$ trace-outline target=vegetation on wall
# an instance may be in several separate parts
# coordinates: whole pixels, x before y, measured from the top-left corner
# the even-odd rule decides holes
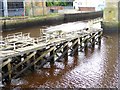
[[[46,6],[49,6],[47,7],[52,6],[72,6],[72,2],[62,2],[61,0],[57,0],[53,1],[55,0],[49,1],[49,0],[46,2]]]

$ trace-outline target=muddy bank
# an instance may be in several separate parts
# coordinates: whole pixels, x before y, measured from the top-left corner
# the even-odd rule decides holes
[[[64,14],[53,17],[40,18],[34,19],[35,18],[31,19],[25,19],[19,20],[21,19],[15,20],[10,21],[12,20],[6,20],[2,22],[2,29],[3,31],[10,30],[14,30],[20,28],[25,28],[39,26],[55,25],[64,23],[69,22],[71,22],[83,20],[91,19],[99,17],[102,17],[103,16],[103,12],[101,11],[99,12],[95,12],[83,13],[69,14]]]

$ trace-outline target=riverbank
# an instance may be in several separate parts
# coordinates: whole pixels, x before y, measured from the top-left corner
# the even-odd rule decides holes
[[[74,13],[70,14],[56,14],[58,13],[54,14],[46,15],[44,16],[32,17],[14,18],[10,19],[12,18],[3,19],[1,23],[2,25],[2,29],[3,31],[10,30],[14,30],[20,28],[24,28],[38,26],[54,25],[60,24],[68,22],[80,21],[81,20],[93,19],[98,17],[102,17],[103,16],[103,12],[101,11],[97,12],[90,12],[86,13],[88,12],[84,13],[76,13],[72,14]]]
[[[9,17],[5,19],[4,17],[2,21],[1,19],[1,22],[0,22],[2,26],[2,30],[4,31],[8,30],[12,30],[20,28],[35,27],[33,26],[44,25],[47,23],[50,23],[46,21],[49,21],[49,19],[57,19],[58,18],[60,20],[59,18],[62,18],[62,15],[55,13],[53,14],[46,15],[42,16],[30,17]],[[52,24],[51,22],[50,24]]]

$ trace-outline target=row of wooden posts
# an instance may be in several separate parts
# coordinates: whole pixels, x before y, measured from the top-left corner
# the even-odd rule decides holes
[[[12,77],[14,79],[22,75],[23,75],[23,74],[26,70],[30,70],[34,71],[36,67],[37,68],[42,68],[45,64],[49,62],[51,66],[52,65],[57,61],[58,61],[62,58],[65,57],[66,59],[64,60],[67,60],[68,56],[68,55],[73,54],[76,52],[79,52],[79,48],[80,50],[84,50],[89,47],[88,46],[89,44],[91,48],[94,48],[96,44],[99,45],[101,44],[102,31],[97,31],[99,32],[94,32],[90,34],[79,37],[77,37],[69,41],[68,40],[55,44],[46,46],[41,49],[37,48],[39,49],[29,52],[27,52],[23,54],[17,56],[11,57],[13,58],[8,58],[3,61],[3,64],[1,68],[2,70],[2,81],[5,82],[11,81]],[[70,52],[70,53],[68,52],[69,50]]]

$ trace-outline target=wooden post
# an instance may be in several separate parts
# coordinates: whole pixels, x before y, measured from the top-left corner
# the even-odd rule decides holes
[[[92,40],[92,48],[96,47],[95,46],[95,37],[93,37]],[[92,33],[92,37],[94,34],[96,33]]]
[[[101,32],[100,30],[98,33],[98,35],[100,35],[98,38],[98,44],[101,45],[101,34],[100,36]]]
[[[82,37],[80,37],[80,51],[82,51]]]
[[[26,54],[22,55],[21,56],[21,62],[23,62],[27,56]],[[24,62],[22,66],[20,67],[22,67],[21,70],[27,66],[27,62]]]
[[[78,54],[78,38],[75,40],[77,41],[75,45],[76,50],[75,54]]]
[[[25,54],[21,55],[21,62],[25,61],[24,60],[24,55]],[[25,67],[25,64],[22,64],[21,67],[18,68],[22,69],[20,71]]]
[[[18,56],[18,60],[19,59],[17,63],[16,62],[16,67],[21,61],[22,56],[20,56],[22,55]],[[17,72],[21,71],[22,69],[22,65],[21,65],[17,68]]]
[[[52,57],[50,61],[50,64],[53,65],[54,63],[54,48],[51,52],[50,50],[50,57]],[[52,48],[54,46],[49,47]]]
[[[79,38],[75,39],[71,42],[75,45],[73,47],[74,51],[74,54],[78,54],[78,39]]]
[[[64,49],[63,47],[63,52],[67,51],[66,52],[66,53],[64,57],[66,62],[68,59],[68,44],[66,41],[65,44],[67,44],[67,45],[65,45]]]
[[[31,58],[30,63],[34,63],[31,67],[31,70],[34,71],[35,69],[35,63],[34,64],[35,61],[35,57],[36,51],[33,52],[35,53]]]
[[[12,67],[11,64],[11,60],[13,59],[10,58],[8,59],[4,61],[3,60],[2,73],[2,77],[3,75],[2,79],[2,83],[7,82],[9,82],[11,79],[11,73],[12,75],[11,71]],[[8,73],[8,75],[6,77],[5,74]]]
[[[88,49],[87,48],[87,38],[85,38],[84,45],[84,50]]]
[[[8,76],[6,77],[3,76],[8,72],[8,68],[6,64],[3,68],[2,66],[2,83],[5,84],[3,83],[8,81]],[[4,64],[4,61],[3,62]]]
[[[10,61],[7,65],[8,70],[9,74],[8,79],[10,81],[12,76],[11,75],[12,73],[11,72],[12,66],[11,68],[11,64]],[[11,60],[10,57],[9,59]]]
[[[35,53],[35,58],[38,58],[41,54],[42,51],[41,50],[37,50],[36,55]],[[36,67],[38,65],[39,66],[41,64],[42,60],[40,60],[36,63]]]

